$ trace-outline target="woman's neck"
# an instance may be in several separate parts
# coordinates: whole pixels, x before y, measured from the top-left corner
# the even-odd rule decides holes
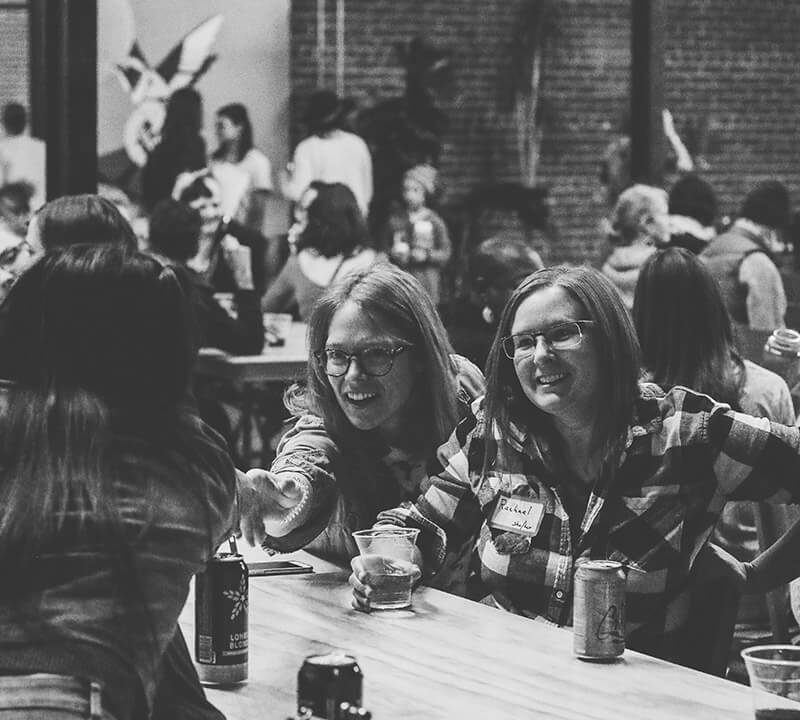
[[[596,444],[595,429],[594,423],[580,422],[571,422],[563,420],[555,420],[555,428],[563,443],[565,460],[570,469],[586,484],[591,484],[599,473],[600,451]]]
[[[238,143],[234,141],[229,141],[224,143],[221,149],[221,156],[223,160],[234,164],[239,162],[239,152]]]

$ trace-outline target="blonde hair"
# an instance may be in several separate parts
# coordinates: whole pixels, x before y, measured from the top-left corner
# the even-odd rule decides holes
[[[641,232],[642,220],[660,213],[664,214],[668,213],[668,195],[663,189],[643,184],[635,184],[620,194],[609,219],[609,240],[613,243],[619,245],[630,245]]]

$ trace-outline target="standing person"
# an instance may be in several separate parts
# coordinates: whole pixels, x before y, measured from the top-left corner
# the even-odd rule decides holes
[[[442,325],[428,294],[412,276],[386,263],[351,274],[323,294],[309,317],[309,359],[306,389],[295,388],[289,404],[297,417],[294,427],[282,439],[270,471],[252,469],[240,486],[241,525],[247,539],[282,552],[302,548],[345,566],[358,551],[351,532],[371,526],[379,511],[411,499],[428,486],[425,465],[440,442],[451,432],[473,398],[483,390],[483,376],[474,365],[453,354]],[[464,561],[458,581],[464,583],[468,557],[458,557]]]
[[[773,258],[773,253],[778,233],[788,225],[790,206],[788,189],[779,181],[766,181],[753,188],[745,198],[738,218],[729,229],[712,240],[701,255],[712,275],[720,285],[725,303],[734,323],[757,330],[769,331],[783,326],[787,303],[783,282]]]
[[[614,207],[609,221],[610,231],[608,235],[611,251],[602,265],[601,272],[610,279],[619,292],[627,309],[631,309],[633,305],[633,296],[641,265],[654,252],[656,247],[667,244],[669,238],[667,194],[662,189],[637,183],[621,193]]]
[[[236,474],[221,440],[184,404],[194,356],[186,318],[185,299],[174,273],[155,260],[113,245],[77,245],[50,251],[18,279],[5,303],[7,318],[0,364],[8,384],[0,441],[4,461],[0,479],[0,568],[7,579],[0,590],[0,716],[39,718],[50,707],[52,717],[92,717],[121,720],[150,716],[163,655],[174,635],[192,575],[202,568],[231,524]]]
[[[743,360],[735,348],[732,326],[717,283],[702,262],[684,248],[671,248],[651,255],[642,268],[635,294],[633,318],[643,355],[643,364],[649,379],[666,388],[682,385],[727,403],[734,409],[784,425],[795,425],[794,408],[787,383],[778,375],[748,360]],[[712,537],[715,543],[742,561],[752,561],[758,553],[759,547],[753,504],[749,502],[726,503]],[[763,595],[744,597],[739,610],[739,621],[767,624],[767,611]],[[774,509],[784,527],[798,517],[796,508],[783,507]]]
[[[701,253],[716,235],[715,223],[718,207],[715,192],[708,182],[695,173],[689,173],[676,181],[669,191],[669,245],[685,248],[696,254]]]
[[[0,184],[24,182],[32,187],[29,202],[31,210],[36,210],[45,202],[46,186],[46,149],[44,141],[25,134],[28,119],[26,110],[21,104],[12,102],[5,105],[2,116],[2,122],[6,137],[0,139]]]
[[[166,113],[160,139],[158,143],[148,156],[142,175],[142,204],[149,213],[158,201],[171,197],[176,180],[180,173],[199,170],[206,166],[206,145],[201,133],[203,125],[203,107],[201,95],[193,88],[186,87],[176,90],[167,101]]]
[[[438,451],[436,471],[426,492],[415,501],[380,513],[377,522],[419,527],[420,560],[425,578],[435,575],[445,550],[477,540],[482,576],[497,607],[560,625],[571,623],[574,569],[583,560],[595,557],[619,561],[633,570],[627,577],[625,642],[629,648],[667,659],[677,659],[690,640],[686,635],[696,558],[706,544],[725,499],[800,499],[800,430],[740,414],[704,395],[679,387],[664,391],[652,384],[640,384],[639,347],[631,319],[612,283],[594,267],[548,267],[529,276],[515,291],[504,310],[489,359],[486,397],[476,404]],[[800,532],[793,532],[782,556],[765,567],[759,563],[736,567],[737,577],[759,588],[775,585],[800,570],[796,548]],[[351,579],[356,607],[368,610],[371,579],[359,557],[354,559]],[[530,518],[529,528],[512,530],[500,498],[512,499]]]
[[[369,238],[365,222],[351,190],[342,183],[324,183],[315,180],[299,199],[299,226],[291,233],[296,239],[293,253],[265,293],[261,303],[263,312],[293,312],[301,321],[308,318],[313,304],[328,286],[348,273],[371,266],[384,257],[369,246]]]
[[[225,163],[233,165],[245,173],[248,179],[247,193],[235,218],[254,230],[261,232],[265,215],[267,197],[273,190],[271,165],[266,155],[254,146],[252,126],[246,107],[240,103],[232,103],[220,107],[217,111],[215,126],[218,146],[212,155],[212,172],[216,164]]]
[[[441,217],[426,205],[434,192],[437,170],[429,165],[418,165],[406,171],[403,180],[403,192],[404,208],[402,212],[393,214],[389,223],[391,235],[389,257],[397,265],[407,270],[417,278],[430,295],[437,307],[441,301],[442,269],[451,258],[452,248],[447,227]]]
[[[287,199],[298,202],[306,189],[314,180],[328,183],[341,183],[350,188],[365,220],[373,193],[372,160],[368,147],[361,137],[343,129],[344,109],[342,103],[335,93],[327,90],[320,90],[311,96],[304,117],[309,134],[295,149],[289,172],[280,174],[281,191]]]

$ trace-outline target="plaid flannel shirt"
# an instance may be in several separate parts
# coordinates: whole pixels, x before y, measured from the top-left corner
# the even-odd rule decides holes
[[[689,613],[689,574],[695,558],[707,540],[727,499],[766,499],[779,503],[800,501],[800,430],[743,415],[683,387],[665,393],[655,385],[644,384],[618,465],[603,472],[591,492],[580,527],[574,538],[548,445],[515,425],[509,437],[493,436],[490,455],[496,457],[483,477],[484,431],[482,400],[477,401],[438,453],[439,467],[430,487],[414,504],[381,512],[377,522],[410,525],[422,529],[418,540],[427,573],[436,571],[447,548],[477,540],[482,579],[500,607],[561,626],[571,624],[573,573],[577,558],[605,558],[619,561],[635,571],[628,574],[626,603],[628,647],[662,657],[675,657]],[[500,497],[532,498],[544,504],[543,521],[534,537],[492,527],[490,522]]]

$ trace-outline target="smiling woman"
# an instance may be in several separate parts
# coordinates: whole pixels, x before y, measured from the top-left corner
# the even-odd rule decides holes
[[[483,390],[483,377],[477,367],[452,353],[447,336],[429,296],[411,275],[386,263],[347,276],[327,291],[313,309],[309,322],[309,346],[313,352],[309,361],[306,389],[295,388],[289,403],[297,416],[295,426],[283,437],[271,470],[251,470],[239,489],[244,536],[281,552],[303,548],[346,566],[358,551],[351,532],[371,526],[380,511],[414,498],[428,486],[425,466],[438,444],[448,436],[473,399]]]

